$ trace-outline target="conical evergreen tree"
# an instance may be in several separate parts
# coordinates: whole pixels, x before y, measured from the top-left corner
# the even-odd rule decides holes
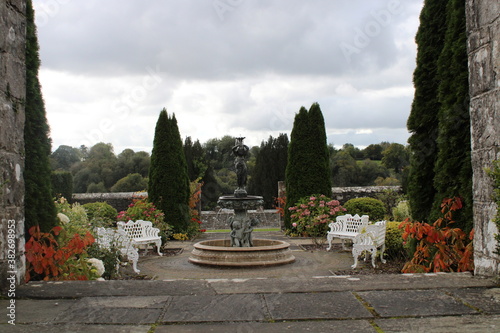
[[[304,196],[315,194],[324,194],[331,197],[331,182],[329,172],[329,153],[326,141],[326,136],[324,120],[319,105],[315,103],[310,107],[309,113],[303,106],[295,117],[288,152],[288,161],[286,171],[286,192],[285,227],[290,229],[290,213],[289,208],[295,205]]]
[[[416,37],[416,42],[418,46],[417,55],[417,63],[413,78],[415,93],[410,115],[407,124],[407,128],[412,134],[409,139],[410,151],[410,169],[408,185],[408,194],[413,218],[425,222],[428,218],[433,204],[436,191],[434,187],[434,167],[437,155],[438,119],[438,113],[440,106],[438,95],[439,83],[437,79],[438,60],[444,44],[446,25],[446,5],[448,1],[442,0],[438,1],[430,0],[425,0],[420,16],[420,25]]]
[[[310,181],[316,193],[323,194],[331,198],[332,188],[329,163],[330,158],[326,135],[324,118],[322,112],[318,103],[314,103],[309,110],[309,118],[310,148],[310,152],[313,156],[310,164],[310,168],[315,171],[309,176],[311,177]]]
[[[278,182],[284,180],[287,161],[288,139],[287,134],[280,134],[278,138],[274,138],[270,136],[267,142],[262,142],[256,160],[254,170],[249,182],[249,193],[263,196],[264,200],[264,207],[269,209],[273,207],[275,203],[275,199],[278,194]]]
[[[435,198],[431,220],[434,220],[440,216],[440,205],[443,199],[458,196],[463,199],[464,207],[453,216],[457,222],[455,226],[469,231],[472,227],[472,174],[470,132],[468,65],[466,27],[465,2],[461,0],[449,0],[447,8],[447,27],[444,47],[438,61],[439,100],[441,105],[438,116],[439,129],[438,144],[438,154],[435,169],[434,185],[437,191]]]
[[[25,168],[24,172],[25,186],[25,227],[27,231],[32,226],[39,225],[42,231],[48,231],[57,225],[56,211],[51,192],[51,171],[50,167],[51,141],[49,137],[49,126],[47,122],[45,108],[38,75],[40,65],[39,50],[32,0],[28,0],[26,4],[27,29],[26,36],[26,95],[24,135],[25,145]],[[25,236],[29,238],[29,233]]]
[[[155,204],[157,208],[163,211],[165,215],[165,221],[173,226],[175,232],[185,232],[189,224],[189,202],[190,190],[187,166],[182,143],[175,116],[174,114],[170,119],[165,108],[160,113],[156,126],[149,175],[149,183],[148,192],[149,200]]]

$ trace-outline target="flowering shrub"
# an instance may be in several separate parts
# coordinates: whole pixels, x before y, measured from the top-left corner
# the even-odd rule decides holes
[[[185,236],[186,234],[187,239],[192,239],[196,237],[200,232],[206,231],[206,229],[200,229],[202,223],[200,217],[199,204],[201,196],[201,190],[203,183],[198,179],[190,183],[190,197],[189,201],[190,217],[190,222],[186,230]],[[179,239],[174,237],[174,239],[182,240],[184,239]]]
[[[29,229],[30,238],[25,245],[27,266],[25,281],[36,280],[82,280],[95,279],[97,275],[96,271],[87,260],[88,258],[86,250],[95,240],[93,236],[88,232],[83,238],[78,234],[73,235],[66,244],[58,243],[56,236],[65,231],[62,227],[57,226],[47,233],[41,232],[39,226],[34,226]]]
[[[158,210],[154,204],[143,198],[133,198],[132,203],[128,207],[126,211],[122,211],[118,213],[117,218],[118,221],[126,221],[130,220],[135,221],[140,220],[151,221],[154,227],[160,229],[160,236],[162,237],[162,241],[164,245],[166,244],[171,235],[172,229],[168,223],[164,221],[164,213],[160,210]]]
[[[292,229],[289,234],[306,235],[312,237],[313,241],[317,246],[324,242],[329,223],[335,220],[335,217],[342,214],[345,210],[340,204],[339,201],[330,199],[324,195],[312,195],[300,199],[294,207],[290,207],[289,209],[292,213],[291,215]]]
[[[441,210],[443,217],[438,219],[431,225],[425,223],[406,221],[402,222],[399,228],[403,229],[403,239],[415,245],[415,251],[411,260],[404,265],[402,272],[405,273],[442,272],[443,271],[470,271],[474,269],[473,254],[473,245],[472,241],[474,232],[473,229],[468,236],[461,229],[449,227],[455,222],[452,219],[452,212],[462,208],[462,203],[460,198],[456,197],[451,199],[444,199],[441,206]]]
[[[275,207],[281,218],[284,218],[285,212],[284,207],[286,207],[286,197],[282,196],[283,197],[279,197],[275,198]]]
[[[171,236],[176,240],[182,241],[189,240],[189,237],[187,233],[175,233]]]

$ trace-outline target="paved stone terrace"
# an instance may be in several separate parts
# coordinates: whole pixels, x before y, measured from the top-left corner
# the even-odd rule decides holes
[[[298,245],[299,240],[291,240],[298,262],[286,266],[249,269],[218,269],[198,266],[186,263],[191,243],[178,244],[173,242],[171,246],[181,246],[186,249],[181,255],[173,257],[146,256],[139,259],[141,273],[156,275],[156,280],[73,281],[61,282],[33,282],[18,288],[16,303],[16,326],[9,325],[7,315],[0,316],[0,332],[173,332],[420,332],[500,332],[500,288],[496,280],[475,277],[467,273],[402,275],[332,275],[332,269],[338,270],[338,265],[350,265],[353,261],[348,252],[335,251],[322,253],[302,251]],[[0,300],[0,306],[6,315],[9,299]],[[205,237],[219,237],[222,235],[208,235]]]

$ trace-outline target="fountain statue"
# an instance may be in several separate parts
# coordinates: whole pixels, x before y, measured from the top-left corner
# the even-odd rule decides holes
[[[250,148],[243,143],[244,137],[238,137],[232,150],[235,159],[234,164],[237,176],[237,187],[233,195],[219,196],[218,205],[223,208],[234,210],[234,215],[228,218],[227,222],[231,230],[228,239],[202,241],[195,244],[189,261],[198,264],[222,266],[234,266],[238,267],[253,266],[266,266],[290,263],[295,260],[288,243],[276,240],[253,239],[252,233],[255,227],[261,221],[257,218],[248,218],[247,210],[254,210],[263,206],[263,197],[247,194],[246,188],[248,172],[246,164],[246,159]]]

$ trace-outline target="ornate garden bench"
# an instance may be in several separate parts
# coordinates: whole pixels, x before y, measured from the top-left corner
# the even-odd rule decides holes
[[[124,230],[120,229],[116,229],[106,228],[101,227],[97,229],[97,234],[96,241],[99,246],[108,249],[115,247],[119,249],[122,255],[126,256],[129,261],[132,261],[133,265],[133,269],[135,273],[140,273],[140,271],[137,267],[137,263],[139,258],[138,250],[133,246],[132,242],[127,235]],[[119,261],[117,261],[117,272],[119,267]]]
[[[367,251],[371,252],[372,266],[375,267],[375,262],[377,254],[377,250],[380,249],[380,258],[382,263],[387,263],[383,256],[385,249],[386,221],[380,221],[373,224],[368,225],[353,239],[353,247],[352,252],[354,259],[354,263],[351,267],[356,269],[358,262],[358,258],[363,252]],[[365,255],[365,261],[366,259],[366,253]]]
[[[329,223],[330,230],[327,234],[327,238],[329,245],[327,251],[331,250],[333,238],[340,238],[342,241],[342,247],[345,251],[345,245],[344,243],[345,239],[353,240],[363,227],[367,226],[369,221],[369,216],[367,215],[360,216],[357,214],[353,216],[349,214],[344,215],[336,217],[336,222]]]
[[[160,230],[152,226],[152,222],[148,221],[139,220],[134,222],[130,220],[131,221],[125,222],[121,221],[117,223],[117,228],[125,231],[134,246],[138,247],[142,246],[146,246],[150,244],[155,244],[157,248],[158,255],[162,256],[162,253],[160,251],[162,243],[161,237],[159,235]]]

